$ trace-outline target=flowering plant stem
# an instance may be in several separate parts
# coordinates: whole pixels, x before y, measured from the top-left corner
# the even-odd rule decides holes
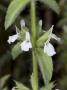
[[[32,86],[33,90],[38,90],[38,75],[37,64],[37,60],[35,58],[35,44],[36,40],[35,42],[36,38],[36,15],[35,11],[36,13],[35,6],[35,0],[31,0],[31,23],[32,37],[32,43],[33,49],[32,53],[33,67],[33,80],[32,81],[33,85]]]
[[[32,52],[33,56],[32,60],[33,58],[33,80],[32,81],[33,85],[31,86],[33,86],[33,90],[38,90],[38,72],[37,68],[38,70],[37,65],[37,60],[35,58],[35,52]]]
[[[32,36],[32,40],[33,46],[35,46],[34,43],[35,45],[36,35],[36,15],[35,11],[36,13],[35,6],[35,0],[31,0],[31,24]]]

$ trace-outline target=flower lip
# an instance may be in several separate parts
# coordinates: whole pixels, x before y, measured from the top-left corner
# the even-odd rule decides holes
[[[7,41],[10,45],[12,43],[14,42],[18,39],[19,35],[17,34],[10,36],[9,37]]]
[[[8,37],[7,43],[8,42],[10,44],[14,42],[18,39],[19,35],[19,28],[18,30],[17,26],[15,26],[16,30],[16,34]]]
[[[21,46],[21,50],[24,51],[29,51],[30,48],[32,48],[32,46],[31,42],[27,42],[26,40],[22,42],[20,46]]]
[[[26,32],[26,36],[24,41],[22,42],[20,46],[21,46],[21,50],[24,51],[29,51],[29,49],[33,47],[32,46],[30,39],[30,35],[29,32]]]
[[[45,43],[44,48],[44,54],[45,52],[48,56],[52,56],[56,54],[55,50],[52,44],[50,43]]]
[[[24,51],[29,51],[29,49],[33,47],[32,46],[30,39],[30,35],[29,32],[26,32],[26,36],[24,41],[22,42],[20,46],[21,46],[21,50]]]

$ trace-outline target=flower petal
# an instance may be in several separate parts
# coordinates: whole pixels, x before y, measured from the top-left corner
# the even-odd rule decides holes
[[[52,44],[50,43],[45,43],[44,49],[44,53],[47,53],[48,56],[52,56],[56,54],[55,50]]]
[[[10,44],[16,41],[19,35],[17,34],[15,35],[9,36],[8,40],[6,41]]]
[[[39,20],[39,25],[42,26],[42,20]]]
[[[32,46],[30,42],[27,42],[26,40],[22,42],[20,46],[21,46],[21,50],[24,51],[29,51],[30,48],[32,48]]]
[[[52,34],[51,37],[52,38],[60,42],[62,40],[54,34]]]
[[[23,18],[20,22],[21,28],[25,27],[25,22]]]
[[[30,41],[30,33],[28,32],[26,32],[26,41]]]
[[[19,29],[16,25],[15,27],[16,29],[16,34],[18,34],[20,30]]]
[[[32,46],[31,42],[28,42],[29,48],[32,48]]]

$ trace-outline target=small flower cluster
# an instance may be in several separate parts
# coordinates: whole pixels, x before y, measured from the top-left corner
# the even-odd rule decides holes
[[[60,41],[60,37],[59,39],[55,34],[52,33],[53,27],[52,25],[51,30],[51,32],[49,34],[48,39],[44,44],[44,54],[45,52],[48,56],[52,56],[56,54],[56,52],[52,44],[50,42],[51,37],[52,38],[58,41]],[[20,45],[22,51],[30,51],[28,50],[32,48],[32,44],[30,38],[30,33],[27,31],[26,30],[25,39]],[[9,44],[13,43],[14,42],[18,39],[19,35],[17,28],[18,29],[16,26],[16,34],[11,36],[10,35],[7,41]],[[25,27],[25,21],[23,20],[21,20],[20,25],[21,23],[21,28]],[[39,23],[40,26],[42,26],[42,20],[40,20]]]
[[[28,50],[33,47],[32,46],[30,39],[30,33],[27,31],[25,34],[25,39],[20,45],[22,51],[30,51]],[[16,26],[16,34],[11,36],[10,35],[7,41],[9,44],[10,44],[16,41],[19,37],[18,28]],[[25,21],[23,20],[21,20],[20,25],[21,23],[21,28],[25,27]]]

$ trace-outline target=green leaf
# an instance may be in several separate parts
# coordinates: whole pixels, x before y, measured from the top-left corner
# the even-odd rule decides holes
[[[4,87],[6,83],[6,82],[10,76],[11,75],[6,75],[0,78],[0,90],[2,90]]]
[[[38,52],[36,53],[38,60],[37,58],[40,68],[43,78],[45,84],[48,84],[52,77],[53,69],[53,65],[51,57],[49,57],[49,56],[45,54],[43,50],[39,48],[40,49],[35,50]]]
[[[52,27],[47,31],[37,40],[36,44],[39,48],[40,47],[44,45],[44,41],[45,43],[48,38],[49,38],[49,34],[52,32],[53,28],[53,24]]]
[[[56,0],[41,0],[42,2],[54,11],[58,14],[60,13],[60,9],[58,4],[57,4]]]
[[[15,81],[17,90],[30,90],[30,89],[21,83],[17,81]]]
[[[22,52],[20,45],[20,43],[18,43],[15,45],[14,46],[11,51],[12,58],[15,59],[19,56]]]
[[[13,23],[17,17],[24,8],[26,6],[30,0],[12,0],[12,1],[9,6],[7,12],[5,20],[5,29],[8,29],[10,25],[11,27],[11,23],[12,25]]]
[[[54,86],[54,84],[52,83],[50,83],[44,87],[40,88],[40,90],[52,90]]]

